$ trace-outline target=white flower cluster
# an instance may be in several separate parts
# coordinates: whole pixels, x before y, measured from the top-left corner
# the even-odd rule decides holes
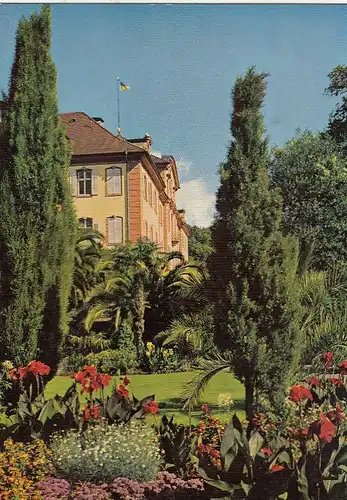
[[[126,425],[113,425],[101,424],[89,427],[83,435],[75,431],[69,431],[63,434],[56,434],[53,438],[51,444],[55,466],[60,476],[77,481],[86,481],[109,482],[118,477],[124,477],[138,481],[147,481],[155,479],[160,469],[161,461],[157,437],[150,427],[142,423],[131,423]]]

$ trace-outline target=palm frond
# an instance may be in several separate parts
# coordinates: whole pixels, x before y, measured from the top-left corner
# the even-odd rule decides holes
[[[182,396],[182,400],[184,403],[183,409],[191,408],[198,404],[201,395],[212,378],[220,372],[226,369],[231,369],[231,360],[227,357],[223,358],[221,355],[217,354],[215,356],[200,360],[199,372],[186,384]]]

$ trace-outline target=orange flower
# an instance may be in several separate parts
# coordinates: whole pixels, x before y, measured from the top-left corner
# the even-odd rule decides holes
[[[278,472],[284,470],[284,466],[277,464],[275,464],[270,467],[270,471],[273,473],[274,472]]]
[[[269,448],[265,448],[267,447],[263,448],[262,447],[261,451],[264,455],[269,456],[271,456],[273,453],[271,449]]]

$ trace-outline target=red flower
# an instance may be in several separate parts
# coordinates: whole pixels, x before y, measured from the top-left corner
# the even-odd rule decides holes
[[[210,410],[209,407],[210,406],[206,403],[201,406],[201,411],[202,409],[203,413],[208,414]]]
[[[87,380],[84,372],[82,371],[78,371],[73,377],[74,380],[78,383],[85,384]]]
[[[117,389],[117,395],[119,399],[127,399],[129,396],[129,392],[123,385],[119,385]]]
[[[28,368],[26,367],[19,367],[18,370],[18,375],[20,380],[21,380],[27,376],[28,374]]]
[[[124,386],[126,386],[130,384],[130,380],[126,375],[122,380]]]
[[[320,387],[321,383],[319,378],[317,376],[313,376],[307,380],[307,383],[312,386],[315,387]]]
[[[270,457],[273,453],[271,449],[269,448],[264,447],[266,448],[261,448],[261,452],[265,455]]]
[[[85,365],[82,370],[87,375],[90,377],[96,377],[97,373],[96,368],[94,365],[90,366],[89,365]]]
[[[86,421],[88,421],[92,419],[96,420],[100,418],[100,406],[98,405],[91,405],[93,406],[87,405],[82,412],[82,418]]]
[[[10,378],[13,380],[18,380],[19,378],[19,374],[17,370],[17,369],[14,368],[12,369],[8,372],[9,379]]]
[[[320,416],[321,417],[320,428],[319,438],[323,441],[329,444],[332,440],[334,435],[335,427],[333,423],[328,419],[324,413],[321,413]]]
[[[299,402],[308,399],[312,400],[314,398],[313,397],[310,391],[306,386],[302,385],[296,385],[298,386],[293,386],[290,391],[290,399],[295,402]]]
[[[331,378],[327,378],[327,381],[336,386],[338,386],[342,384],[342,382],[340,378],[336,377],[329,377]]]
[[[284,470],[284,466],[277,464],[275,464],[271,466],[270,469],[271,472],[278,472]]]
[[[155,415],[158,413],[159,409],[158,402],[156,401],[150,401],[144,405],[144,409],[145,413],[151,413]]]
[[[326,352],[322,354],[322,360],[325,364],[326,369],[327,368],[330,368],[332,366],[333,354],[332,352]]]
[[[339,363],[338,362],[338,367],[341,375],[346,375],[347,373],[347,360],[344,361]]]
[[[107,374],[103,374],[99,373],[98,376],[99,381],[102,386],[103,387],[107,387],[112,379],[112,376]]]
[[[34,376],[43,375],[48,375],[50,371],[50,367],[47,365],[39,361],[32,361],[27,365],[27,369],[29,373],[30,371]]]

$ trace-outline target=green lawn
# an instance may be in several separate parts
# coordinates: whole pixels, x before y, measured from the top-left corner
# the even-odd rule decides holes
[[[160,406],[160,415],[165,414],[169,416],[174,414],[177,421],[181,422],[188,423],[188,415],[182,412],[181,398],[186,382],[194,376],[194,372],[186,372],[182,373],[159,374],[147,375],[134,375],[130,377],[131,383],[129,387],[136,397],[139,398],[154,394]],[[234,378],[233,375],[227,372],[221,372],[211,380],[201,398],[201,403],[208,403],[212,409],[213,414],[222,418],[228,420],[229,415],[219,410],[217,402],[219,393],[230,393],[234,402],[234,409],[240,416],[244,416],[244,386]],[[55,378],[47,385],[46,392],[46,397],[51,397],[58,393],[62,396],[71,383],[71,378],[59,376]],[[192,422],[195,423],[200,420],[201,411],[199,406],[192,412]],[[119,381],[115,379],[115,384]]]

